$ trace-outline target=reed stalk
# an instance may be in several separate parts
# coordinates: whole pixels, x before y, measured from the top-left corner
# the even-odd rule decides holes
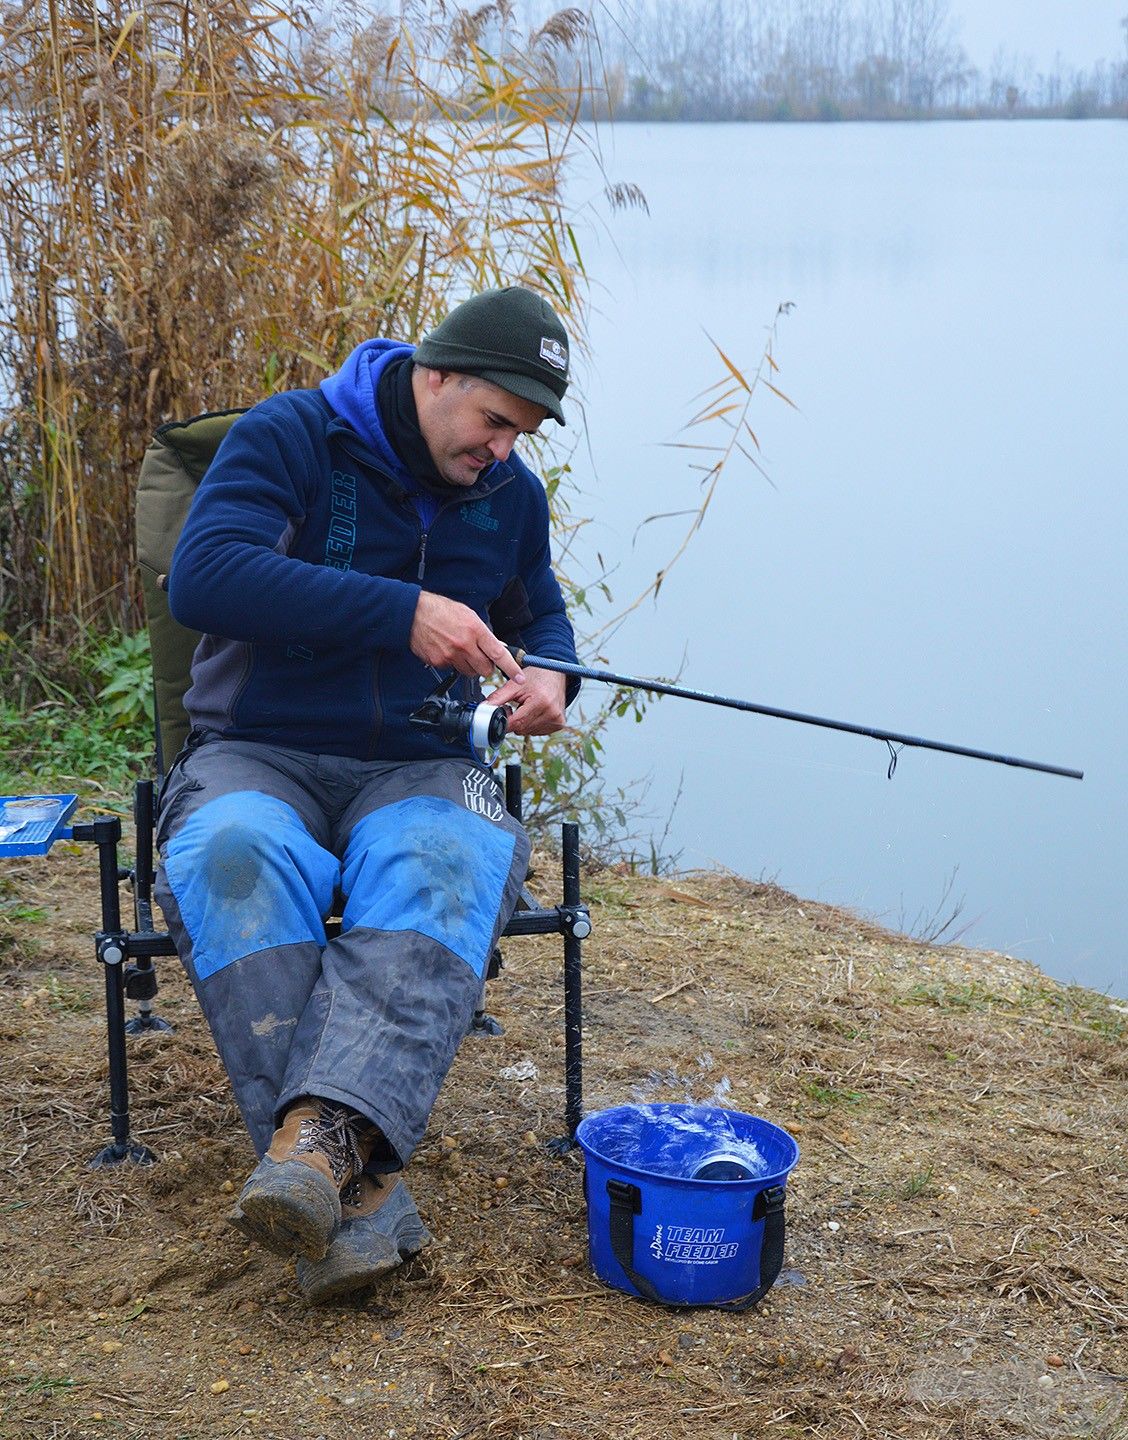
[[[322,25],[285,0],[24,0],[0,11],[0,618],[6,631],[31,626],[51,637],[70,625],[134,627],[141,619],[132,555],[133,488],[144,448],[157,424],[206,410],[251,404],[278,389],[315,384],[366,336],[416,339],[462,297],[483,286],[520,282],[544,294],[582,334],[583,274],[561,201],[561,176],[585,138],[576,121],[583,95],[588,22],[580,10],[563,10],[532,36],[517,36],[506,0],[467,11],[421,0],[394,18],[355,8]]]

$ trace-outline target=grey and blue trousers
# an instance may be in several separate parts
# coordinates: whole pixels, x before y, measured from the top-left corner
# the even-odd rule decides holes
[[[232,1084],[234,1094],[259,1157],[289,1104],[308,1094],[344,1102],[378,1126],[388,1142],[375,1151],[370,1169],[393,1169],[405,1165],[422,1136],[438,1091],[475,1011],[489,957],[515,906],[530,852],[526,835],[504,807],[500,787],[490,772],[458,758],[383,764],[208,736],[182,753],[166,779],[158,816],[159,865],[156,894]],[[325,918],[340,914],[340,935],[327,940]]]

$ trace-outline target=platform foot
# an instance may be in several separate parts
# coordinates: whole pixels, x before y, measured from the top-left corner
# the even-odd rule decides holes
[[[171,1023],[158,1016],[151,1015],[149,1016],[138,1016],[126,1022],[124,1027],[126,1035],[135,1035],[145,1033],[173,1033],[176,1027]]]
[[[154,1164],[157,1160],[156,1154],[144,1145],[132,1142],[126,1145],[110,1144],[97,1153],[88,1163],[88,1168],[93,1169],[107,1168],[130,1163],[144,1165]]]
[[[474,1017],[471,1027],[473,1033],[495,1037],[504,1035],[504,1028],[499,1021],[487,1013],[479,1012]]]

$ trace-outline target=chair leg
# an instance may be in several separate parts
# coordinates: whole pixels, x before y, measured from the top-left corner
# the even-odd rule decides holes
[[[102,920],[102,929],[96,937],[96,954],[104,969],[109,1067],[111,1144],[103,1148],[89,1163],[91,1168],[101,1168],[128,1162],[150,1164],[157,1158],[147,1147],[132,1142],[130,1137],[125,1032],[125,975],[126,945],[122,934],[118,884],[117,847],[121,834],[120,821],[115,817],[101,817],[88,825],[74,827],[74,839],[95,843],[98,849]]]
[[[124,988],[126,996],[137,1001],[139,1014],[125,1023],[125,1033],[130,1036],[145,1033],[171,1033],[176,1029],[172,1023],[153,1013],[152,1002],[157,993],[157,983],[156,972],[151,959],[145,955],[134,965],[129,966],[126,971]]]
[[[131,1141],[130,1131],[125,1030],[125,990],[123,972],[124,954],[120,945],[109,938],[99,943],[99,958],[103,964],[105,974],[110,1103],[110,1123],[112,1142],[97,1153],[89,1162],[89,1168],[96,1169],[127,1163],[152,1164],[157,1158],[148,1147]]]
[[[564,991],[565,1051],[565,1135],[550,1142],[550,1150],[559,1157],[576,1146],[575,1131],[583,1117],[582,1046],[582,940],[590,931],[590,923],[581,907],[580,892],[579,827],[575,822],[567,822],[562,826]]]
[[[504,1027],[486,1011],[486,999],[489,981],[494,979],[500,974],[503,963],[500,949],[495,948],[491,955],[482,984],[478,1004],[471,1023],[470,1033],[493,1037],[501,1036],[504,1032]]]

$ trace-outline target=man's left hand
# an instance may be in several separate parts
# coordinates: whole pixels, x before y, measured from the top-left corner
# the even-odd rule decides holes
[[[563,674],[525,666],[523,684],[510,679],[488,698],[489,704],[516,707],[510,717],[508,727],[509,733],[523,736],[552,734],[565,725],[565,702],[566,678]]]

